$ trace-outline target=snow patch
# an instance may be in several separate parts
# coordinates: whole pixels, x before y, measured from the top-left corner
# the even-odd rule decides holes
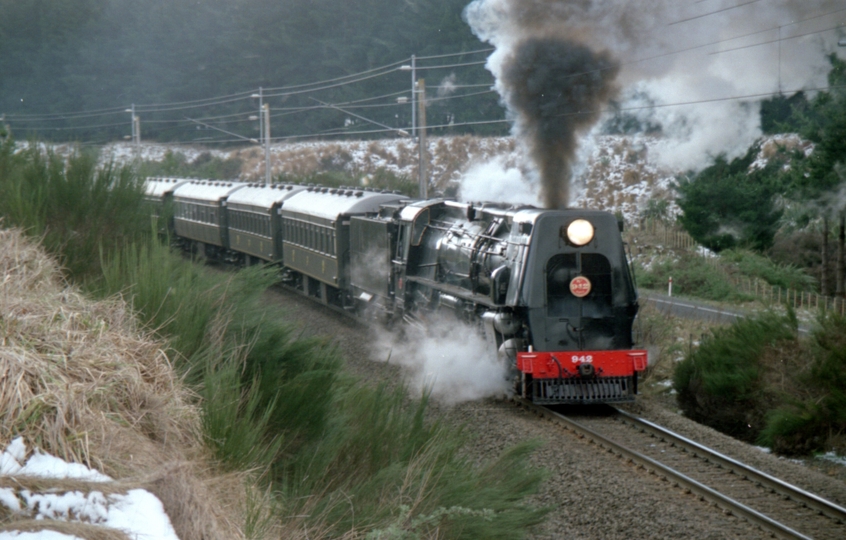
[[[35,492],[22,488],[0,488],[0,505],[5,507],[14,515],[36,520],[53,520],[82,522],[122,531],[135,540],[179,540],[159,499],[144,489],[131,489],[124,493],[105,494],[97,489],[88,491],[74,490],[60,493],[54,488],[46,489],[42,492]],[[26,445],[19,436],[10,443],[0,457],[0,474],[7,476],[33,476],[43,478],[80,480],[96,484],[111,481],[109,476],[80,464],[68,462],[36,449],[28,460],[22,465],[27,455]],[[0,531],[0,540],[14,539],[65,540],[78,538],[47,530],[38,532]]]
[[[814,458],[818,459],[831,462],[841,466],[846,466],[846,456],[842,456],[838,455],[834,452],[828,452],[817,456]]]

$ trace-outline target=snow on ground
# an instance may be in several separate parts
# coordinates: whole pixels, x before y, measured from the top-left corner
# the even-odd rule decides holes
[[[760,141],[760,148],[753,163],[749,167],[750,172],[757,169],[762,169],[768,164],[770,160],[778,154],[788,154],[794,151],[800,151],[807,157],[813,152],[814,146],[810,141],[801,139],[799,135],[795,134],[778,134],[765,137]],[[789,168],[789,164],[785,164],[785,169]]]
[[[833,452],[828,452],[823,454],[816,456],[816,459],[832,462],[842,466],[846,466],[846,456],[840,456]]]
[[[42,521],[77,521],[122,531],[134,540],[179,540],[159,499],[145,489],[129,489],[122,493],[96,489],[98,485],[113,481],[110,477],[80,464],[67,462],[35,449],[27,460],[27,448],[22,438],[18,437],[11,442],[0,456],[0,477],[31,477],[80,481],[79,489],[68,489],[48,488],[36,492],[22,487],[26,483],[22,482],[16,487],[0,487],[0,504],[15,516]],[[36,532],[0,531],[0,540],[72,540],[78,537],[47,530]]]
[[[682,171],[669,170],[658,165],[656,156],[662,141],[659,137],[644,135],[601,135],[594,133],[582,137],[579,153],[573,167],[574,175],[571,205],[620,212],[629,223],[633,223],[651,198],[669,200],[668,216],[678,215],[673,184]],[[492,200],[522,204],[538,204],[536,173],[512,137],[441,136],[428,138],[430,192],[456,193],[459,199],[469,201]],[[270,149],[272,172],[299,176],[330,171],[344,172],[356,177],[365,186],[369,176],[383,171],[394,175],[417,178],[418,148],[410,138],[398,138],[376,140],[322,141],[295,141],[272,144]],[[242,162],[240,180],[250,180],[264,177],[264,148],[258,145],[242,146],[228,149],[142,142],[138,147],[128,142],[116,142],[101,147],[101,161],[121,165],[130,163],[137,157],[142,160],[161,161],[169,151],[184,156],[186,162],[192,162],[202,156],[223,159],[237,159]],[[793,134],[767,136],[762,139],[759,154],[750,169],[763,167],[774,156],[795,150],[810,153],[814,146]],[[69,145],[55,145],[54,150],[64,156],[74,148]]]
[[[621,213],[628,223],[634,222],[649,200],[653,198],[670,201],[668,211],[671,216],[679,213],[672,185],[680,171],[673,171],[659,168],[649,156],[661,139],[644,135],[601,135],[583,140],[575,182],[573,205]]]

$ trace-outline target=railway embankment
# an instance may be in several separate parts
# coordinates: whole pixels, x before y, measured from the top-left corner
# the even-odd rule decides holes
[[[495,459],[517,442],[535,440],[540,446],[528,459],[533,466],[546,470],[547,476],[533,502],[552,509],[547,518],[532,534],[532,539],[577,538],[769,538],[769,533],[686,491],[590,442],[496,396],[455,403],[448,392],[430,403],[430,412],[464,428],[471,438],[463,451],[476,463]],[[767,473],[842,505],[846,502],[846,481],[823,463],[814,469],[797,460],[784,458],[720,433],[680,415],[674,401],[667,401],[664,394],[650,393],[625,408],[634,414],[652,421]],[[296,293],[275,289],[267,294],[267,302],[288,306],[290,318],[301,326],[306,335],[331,335],[345,353],[347,369],[373,384],[404,385],[412,375],[402,364],[378,330],[318,305]],[[645,450],[661,455],[660,442],[648,439]],[[589,409],[581,410],[590,416]]]
[[[84,155],[65,160],[36,149],[16,155],[5,145],[0,150],[0,211],[6,227],[22,225],[41,240],[38,249],[15,230],[8,233],[21,249],[2,248],[5,259],[0,295],[14,304],[2,311],[0,352],[5,376],[0,382],[5,427],[2,442],[13,470],[3,469],[0,532],[50,529],[80,538],[125,538],[132,531],[88,529],[106,522],[74,511],[63,498],[64,510],[35,516],[34,486],[89,502],[128,494],[143,485],[158,496],[178,538],[353,538],[372,537],[519,538],[547,512],[526,499],[537,490],[542,474],[526,463],[532,444],[515,444],[492,460],[474,460],[461,452],[466,440],[458,430],[428,413],[426,398],[409,401],[404,389],[362,384],[342,365],[343,352],[326,336],[307,337],[261,300],[276,275],[262,268],[221,275],[174,254],[155,239],[141,203],[141,190],[128,169],[100,169]],[[31,469],[30,457],[50,454],[71,465],[83,465],[96,480],[108,474],[117,484],[91,486],[91,478],[26,480],[18,472]],[[101,301],[86,300],[80,290]]]

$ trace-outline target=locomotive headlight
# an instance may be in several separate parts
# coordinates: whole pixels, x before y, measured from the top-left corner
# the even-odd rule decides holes
[[[594,236],[594,228],[591,223],[583,219],[575,219],[567,228],[567,237],[571,243],[577,246],[583,246],[590,242]]]

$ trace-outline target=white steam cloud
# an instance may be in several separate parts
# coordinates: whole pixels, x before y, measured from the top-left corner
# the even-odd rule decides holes
[[[465,8],[464,17],[479,38],[497,47],[486,64],[497,79],[496,88],[505,97],[507,93],[501,82],[503,64],[516,44],[530,36],[545,36],[577,41],[599,52],[609,52],[619,63],[619,105],[623,112],[661,126],[661,142],[650,158],[659,166],[679,170],[700,169],[721,153],[731,158],[743,153],[761,135],[758,101],[772,95],[825,87],[829,65],[826,55],[838,51],[837,42],[845,34],[842,26],[846,8],[841,0],[769,0],[765,2],[739,3],[735,0],[713,0],[702,2],[679,2],[672,0],[647,0],[636,2],[613,0],[475,0]],[[644,93],[650,104],[644,107]]]
[[[442,98],[450,95],[455,92],[457,88],[456,81],[457,79],[455,73],[451,73],[451,74],[443,78],[437,88],[437,97]]]
[[[536,183],[525,176],[519,168],[507,165],[508,160],[506,156],[499,156],[490,161],[473,165],[461,176],[458,197],[461,201],[470,202],[492,201],[519,204],[541,205],[537,193]]]
[[[447,322],[442,318],[422,330],[409,325],[404,328],[404,334],[401,338],[394,334],[384,334],[374,346],[377,350],[374,356],[402,366],[410,375],[409,382],[415,391],[429,390],[434,398],[446,404],[451,404],[505,394],[508,388],[506,363],[498,361],[494,345],[488,343],[476,328],[455,321]]]

